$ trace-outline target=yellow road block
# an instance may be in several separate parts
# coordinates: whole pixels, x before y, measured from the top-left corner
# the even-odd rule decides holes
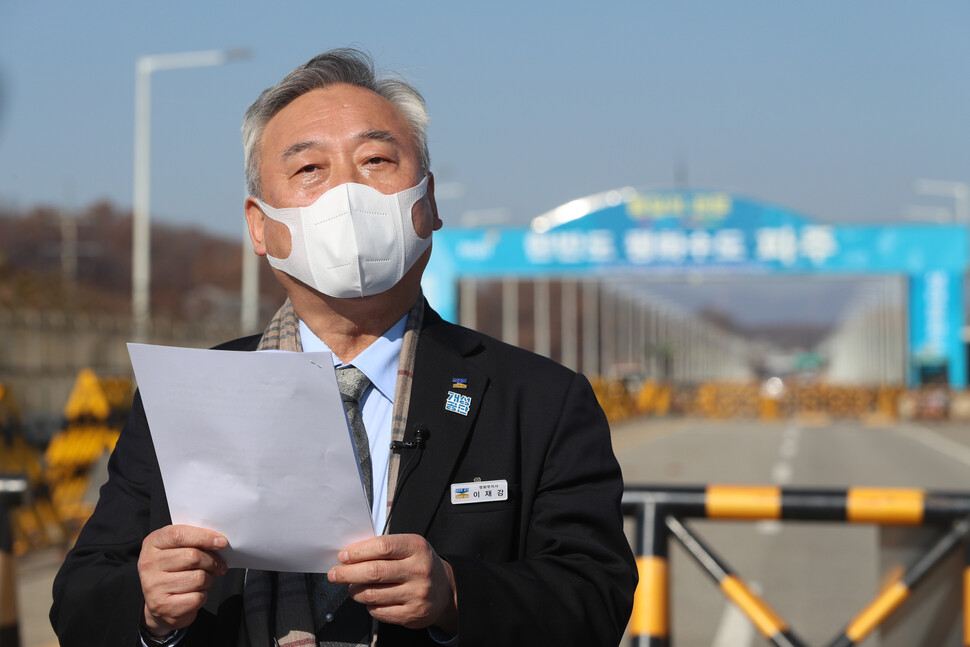
[[[64,415],[68,420],[77,420],[88,417],[100,420],[106,420],[110,414],[111,406],[101,386],[101,382],[92,369],[83,369],[79,373],[72,391],[65,406]]]

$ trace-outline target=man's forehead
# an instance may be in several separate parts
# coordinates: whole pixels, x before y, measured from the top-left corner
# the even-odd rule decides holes
[[[264,131],[264,144],[266,135],[294,135],[298,141],[280,142],[286,146],[284,156],[325,145],[321,138],[310,136],[304,137],[304,133],[315,130],[339,132],[341,137],[361,141],[380,141],[401,145],[414,137],[409,122],[395,105],[384,97],[368,89],[345,84],[338,84],[305,92],[285,106],[270,119]]]

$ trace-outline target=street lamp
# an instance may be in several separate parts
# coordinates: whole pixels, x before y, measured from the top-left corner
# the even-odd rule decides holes
[[[247,49],[232,49],[164,54],[139,57],[136,62],[134,167],[133,243],[132,260],[132,296],[133,334],[135,341],[147,342],[147,329],[150,311],[150,142],[151,73],[160,70],[215,66],[246,58],[249,54]]]

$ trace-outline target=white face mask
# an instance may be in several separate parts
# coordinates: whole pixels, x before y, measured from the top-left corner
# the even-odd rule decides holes
[[[287,226],[291,237],[291,253],[284,260],[267,254],[270,265],[286,273],[322,293],[339,298],[363,297],[382,293],[396,285],[431,243],[431,236],[421,239],[415,231],[412,218],[412,206],[426,195],[428,179],[426,176],[418,185],[395,194],[386,195],[367,185],[352,183],[342,184],[327,191],[308,207],[285,208],[275,209],[256,199],[266,216]]]

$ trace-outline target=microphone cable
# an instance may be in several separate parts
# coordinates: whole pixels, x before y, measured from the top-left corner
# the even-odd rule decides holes
[[[415,429],[413,441],[391,441],[390,450],[400,453],[401,449],[416,449],[420,451],[410,453],[407,460],[400,468],[398,481],[393,502],[385,520],[385,524],[381,534],[387,534],[391,519],[399,498],[398,494],[403,488],[411,474],[417,467],[420,462],[425,447],[430,436],[430,432],[424,424],[419,423]]]

